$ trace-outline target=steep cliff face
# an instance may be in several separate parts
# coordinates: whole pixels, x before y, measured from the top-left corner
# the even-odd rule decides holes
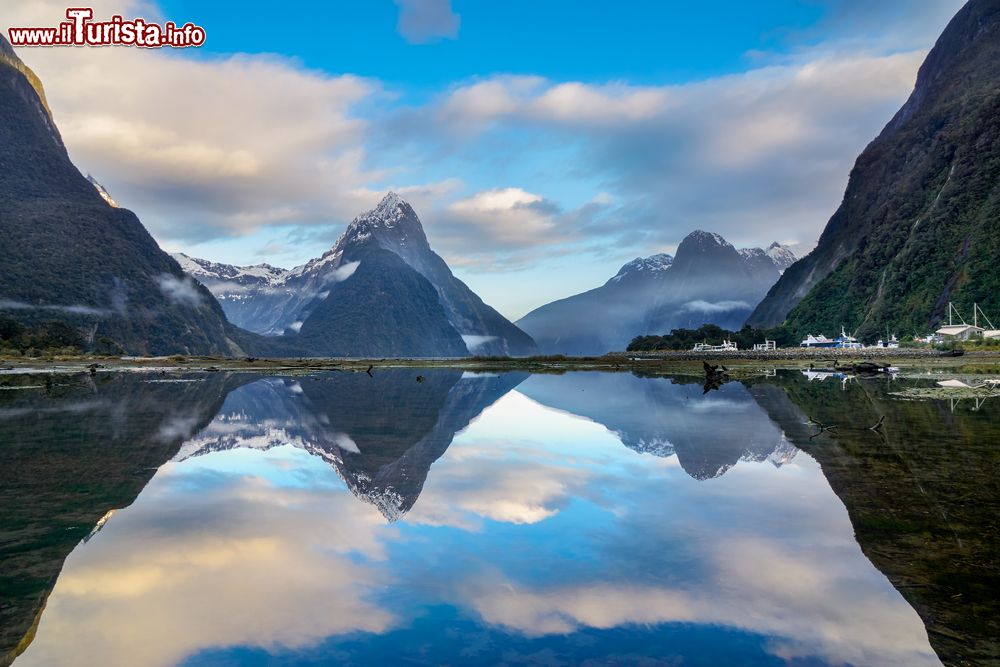
[[[1000,253],[1000,0],[971,0],[951,21],[921,67],[913,94],[879,135],[860,156],[851,172],[843,202],[830,220],[814,251],[788,269],[747,321],[761,328],[785,323],[795,331],[857,329],[860,336],[884,333],[886,327],[907,333],[932,327],[944,316],[949,300],[970,311],[974,301],[1000,317],[1000,277],[994,264]]]
[[[329,286],[328,296],[318,303],[302,325],[296,341],[313,355],[343,357],[459,357],[468,355],[468,350],[460,334],[449,321],[432,284],[395,254],[378,248],[369,248],[350,255],[357,264],[350,278]]]
[[[209,291],[187,278],[175,261],[162,251],[132,212],[111,206],[72,164],[44,100],[40,82],[16,56],[7,41],[0,37],[0,292],[0,314],[30,325],[57,319],[79,329],[91,343],[106,338],[132,353],[166,354],[171,353],[235,354],[241,350],[232,340],[224,314]]]

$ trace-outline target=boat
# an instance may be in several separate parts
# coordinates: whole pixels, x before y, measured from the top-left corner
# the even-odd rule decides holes
[[[843,326],[842,327],[841,335],[834,340],[834,348],[845,349],[858,349],[863,348],[863,345],[854,337],[847,334]]]
[[[892,335],[887,341],[879,339],[875,347],[881,348],[885,348],[894,349],[899,348],[899,342],[896,336]]]
[[[727,340],[718,345],[714,345],[705,343],[696,343],[692,351],[699,352],[733,352],[738,351],[738,344]]]
[[[832,348],[836,347],[836,342],[821,334],[817,336],[810,334],[800,343],[800,347],[807,348]]]

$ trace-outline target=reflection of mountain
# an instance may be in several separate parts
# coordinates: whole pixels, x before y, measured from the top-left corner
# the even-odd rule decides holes
[[[392,522],[407,512],[417,500],[431,465],[445,452],[455,435],[491,404],[523,381],[527,374],[472,375],[453,370],[426,371],[426,379],[416,383],[414,370],[394,369],[377,371],[373,378],[363,373],[338,373],[294,379],[266,378],[231,393],[216,419],[182,447],[177,459],[240,447],[263,448],[291,444],[323,458],[335,468],[355,495],[375,505]]]
[[[164,382],[129,374],[96,376],[26,376],[4,378],[7,390],[0,392],[0,621],[0,665],[6,664],[30,643],[37,619],[67,555],[111,510],[130,505],[160,465],[174,455],[181,441],[212,418],[232,384],[253,376],[210,375],[182,382]]]
[[[704,480],[720,476],[739,461],[770,461],[779,466],[789,461],[797,450],[758,406],[744,387],[735,383],[726,384],[717,392],[703,396],[701,384],[681,378],[642,378],[629,374],[575,373],[561,376],[535,375],[521,385],[518,391],[543,404],[592,419],[617,434],[626,446],[636,451],[665,457],[676,454],[683,469],[694,478]]]
[[[1000,560],[1000,480],[995,473],[1000,467],[1000,425],[993,407],[974,412],[960,406],[952,413],[946,401],[911,401],[891,398],[884,380],[849,382],[844,389],[839,381],[810,382],[797,373],[780,376],[778,380],[750,385],[750,394],[795,444],[818,460],[829,483],[846,506],[862,550],[918,612],[925,623],[932,646],[946,665],[995,664],[1000,656],[1000,605],[996,593],[1000,586],[997,564]],[[805,424],[808,419],[838,427],[834,433],[810,439],[817,430]],[[868,429],[882,416],[886,417],[880,433]]]

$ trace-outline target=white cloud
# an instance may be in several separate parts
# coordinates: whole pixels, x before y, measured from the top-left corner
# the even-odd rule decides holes
[[[472,353],[478,348],[487,343],[497,339],[497,336],[489,335],[483,335],[463,334],[462,339],[470,353]]]
[[[587,262],[607,257],[609,276],[620,259],[670,247],[695,227],[717,230],[738,246],[761,245],[777,238],[797,238],[810,245],[838,205],[854,159],[907,97],[926,49],[959,2],[922,0],[920,13],[901,2],[887,2],[874,9],[853,1],[835,6],[818,33],[799,35],[789,54],[753,54],[749,71],[677,85],[637,85],[624,81],[551,80],[540,76],[500,74],[455,83],[428,101],[407,106],[375,80],[308,70],[292,60],[269,56],[203,57],[141,49],[21,49],[22,58],[42,77],[57,122],[76,164],[97,176],[122,205],[135,210],[160,243],[179,249],[196,242],[250,234],[268,225],[290,226],[288,244],[318,253],[354,215],[375,203],[390,183],[419,210],[433,246],[457,267],[479,271],[552,265],[560,256],[588,254]],[[413,42],[456,37],[460,21],[447,0],[399,0],[399,31]],[[66,9],[54,0],[11,0],[3,7],[6,25],[53,25]],[[156,7],[126,0],[98,0],[95,14],[157,17]],[[433,184],[413,185],[429,173]],[[505,299],[499,290],[485,300]]]
[[[752,308],[752,305],[743,301],[730,301],[710,302],[702,300],[696,300],[685,303],[680,310],[687,312],[708,313],[720,313],[742,308],[747,309]]]
[[[0,299],[0,310],[38,310],[60,312],[69,314],[99,316],[106,316],[111,314],[111,310],[83,305],[44,305],[30,304],[14,300],[6,299]]]
[[[197,307],[203,304],[203,298],[194,281],[189,277],[178,278],[168,273],[159,274],[156,279],[162,293],[170,300],[177,304],[193,307]]]
[[[498,76],[457,86],[426,107],[406,110],[392,128],[396,140],[423,147],[427,154],[446,155],[458,165],[477,163],[488,149],[509,144],[508,150],[554,156],[566,170],[567,179],[601,184],[591,201],[617,205],[615,213],[590,222],[577,234],[542,234],[555,228],[552,219],[530,212],[528,196],[545,198],[514,187],[488,191],[448,205],[449,215],[461,210],[479,234],[443,239],[447,250],[458,256],[471,251],[474,242],[519,241],[524,245],[557,242],[567,247],[601,238],[605,245],[621,245],[641,252],[675,243],[694,228],[713,228],[738,245],[760,245],[774,236],[816,237],[839,203],[853,161],[910,93],[924,50],[886,55],[855,53],[832,56],[819,52],[800,55],[797,62],[761,67],[742,73],[679,85],[639,86],[617,83],[556,82],[538,77]]]
[[[360,265],[360,261],[351,261],[340,266],[329,274],[326,284],[341,282],[345,281],[352,276]]]
[[[363,206],[365,184],[380,174],[366,169],[364,143],[368,124],[351,113],[352,106],[379,93],[378,83],[350,75],[334,76],[308,70],[293,60],[267,55],[195,58],[165,51],[124,48],[20,49],[19,55],[41,77],[57,123],[73,159],[82,170],[94,173],[123,206],[134,210],[157,238],[192,240],[246,234],[264,225],[328,223],[351,216]],[[55,25],[65,13],[65,3],[17,0],[4,6],[4,25]],[[95,7],[95,16],[156,16],[148,7],[125,0],[106,0]]]

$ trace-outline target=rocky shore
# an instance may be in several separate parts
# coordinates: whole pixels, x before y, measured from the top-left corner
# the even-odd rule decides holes
[[[948,358],[949,353],[927,348],[883,348],[874,347],[861,349],[801,348],[786,348],[774,350],[745,350],[718,352],[675,351],[673,350],[617,353],[615,356],[631,359],[690,361],[713,360],[804,361],[839,360],[875,360]],[[997,352],[965,352],[965,356],[997,356]]]

